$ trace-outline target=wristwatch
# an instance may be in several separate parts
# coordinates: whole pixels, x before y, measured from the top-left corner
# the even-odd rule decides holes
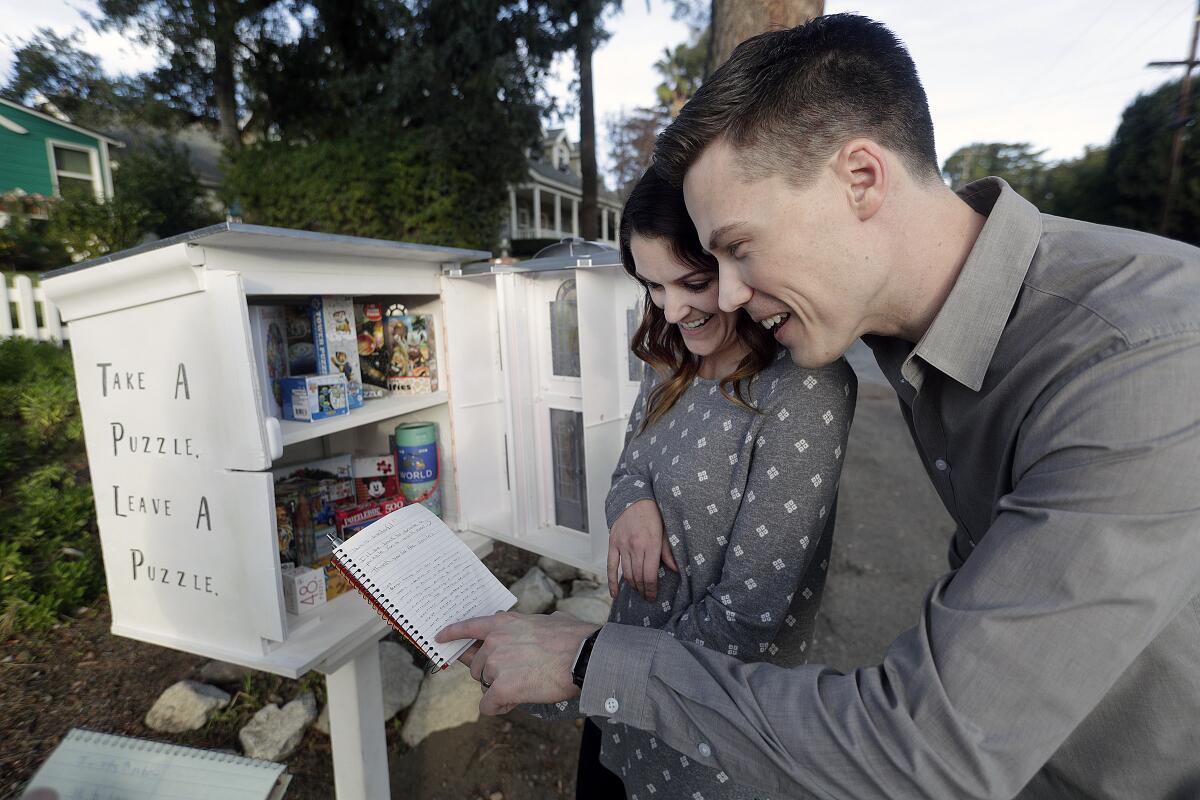
[[[593,647],[600,631],[599,628],[583,641],[581,645],[572,667],[572,679],[574,684],[578,687],[582,688],[583,686],[588,664]]]

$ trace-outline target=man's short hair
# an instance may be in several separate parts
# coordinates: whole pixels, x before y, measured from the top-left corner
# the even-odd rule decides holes
[[[928,103],[912,59],[903,44],[882,24],[852,13],[821,16],[799,27],[760,34],[738,45],[727,62],[714,72],[656,141],[653,165],[666,179],[677,185],[705,148],[722,138],[733,146],[749,181],[780,173],[797,185],[805,185],[837,149],[859,135],[874,140],[901,156],[909,173],[919,181],[940,180]]]

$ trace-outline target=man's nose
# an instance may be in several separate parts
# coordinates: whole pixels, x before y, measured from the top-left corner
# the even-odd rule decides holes
[[[736,267],[719,262],[719,285],[718,304],[721,311],[732,312],[746,305],[753,295],[753,290],[742,281]]]

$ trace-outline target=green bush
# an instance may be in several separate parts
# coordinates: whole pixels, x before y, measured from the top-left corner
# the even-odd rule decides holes
[[[225,179],[226,200],[241,204],[246,222],[324,232],[441,245],[491,249],[501,222],[507,192],[503,180],[477,173],[467,163],[441,155],[425,134],[410,130],[389,136],[363,135],[310,143],[266,142],[244,149],[231,157]]]
[[[90,483],[88,479],[82,428],[69,353],[57,346],[14,338],[0,341],[0,632],[49,628],[63,615],[93,600],[103,587],[103,576]]]

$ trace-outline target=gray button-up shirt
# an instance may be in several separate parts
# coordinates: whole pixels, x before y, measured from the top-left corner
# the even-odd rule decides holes
[[[944,306],[919,344],[867,337],[895,390],[930,478],[958,526],[950,547],[951,571],[932,586],[915,624],[890,646],[882,663],[844,675],[826,668],[742,664],[652,630],[606,625],[592,653],[580,709],[658,733],[669,745],[748,784],[782,796],[833,798],[1200,798],[1200,250],[1144,234],[1042,215],[997,178],[970,184],[961,196],[988,219]],[[618,700],[616,714],[604,711],[607,699]]]

